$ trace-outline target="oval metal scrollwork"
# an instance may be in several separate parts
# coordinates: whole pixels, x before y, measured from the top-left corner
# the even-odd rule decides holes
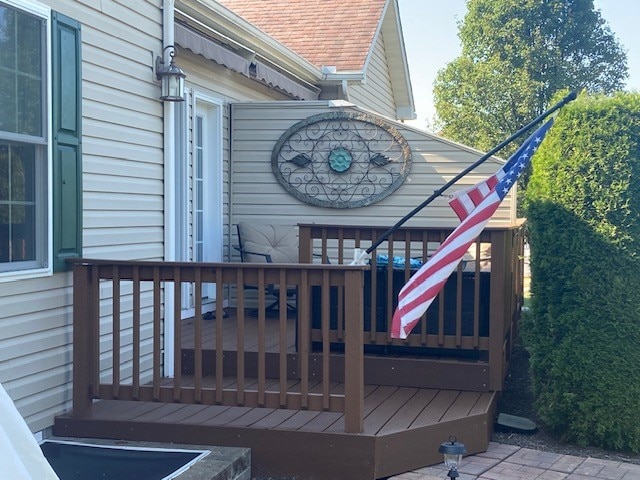
[[[385,198],[401,186],[411,169],[411,152],[407,142],[397,130],[376,117],[359,112],[330,112],[312,116],[292,126],[279,139],[272,152],[272,167],[276,177],[286,190],[301,201],[318,206],[334,208],[352,208],[366,206]]]

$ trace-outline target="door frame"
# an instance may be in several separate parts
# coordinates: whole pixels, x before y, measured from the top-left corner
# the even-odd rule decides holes
[[[223,153],[224,149],[223,138],[224,102],[220,99],[199,93],[194,93],[192,119],[192,136],[191,143],[192,174],[191,178],[193,193],[191,205],[191,214],[192,222],[190,226],[192,232],[190,246],[192,253],[192,262],[196,257],[196,235],[197,219],[195,213],[195,204],[197,195],[196,174],[196,138],[195,127],[197,118],[204,112],[203,137],[202,147],[206,156],[203,160],[202,178],[207,183],[203,185],[202,199],[206,214],[203,218],[203,236],[202,241],[205,247],[202,260],[206,262],[222,262],[223,254],[224,235],[223,226],[223,190],[224,186],[223,171]],[[209,285],[202,288],[211,301],[203,305],[203,312],[212,311],[215,307],[215,287]]]

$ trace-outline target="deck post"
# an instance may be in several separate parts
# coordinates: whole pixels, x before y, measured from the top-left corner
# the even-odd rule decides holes
[[[490,298],[490,333],[489,356],[489,387],[491,391],[502,391],[504,373],[505,323],[507,315],[507,306],[511,300],[505,297],[507,267],[508,263],[506,259],[511,257],[511,252],[504,251],[507,247],[506,236],[509,231],[491,231],[491,250],[492,254]],[[509,322],[512,319],[509,314]]]
[[[312,251],[311,244],[312,246],[311,232],[309,226],[299,226],[299,263],[312,263]]]
[[[93,270],[99,267],[77,262],[73,267],[73,416],[82,417],[87,415],[91,407],[93,396],[97,388],[95,375],[96,367],[96,355],[98,314],[97,305],[98,286],[94,279]]]
[[[364,336],[363,332],[364,328],[363,299],[364,279],[363,269],[358,270],[350,270],[345,272],[345,418],[345,433],[361,433],[363,429],[364,387],[364,349],[363,344]]]

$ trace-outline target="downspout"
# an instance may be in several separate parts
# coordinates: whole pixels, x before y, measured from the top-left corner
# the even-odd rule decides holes
[[[348,84],[347,80],[342,80],[341,84],[342,94],[342,98],[347,101],[350,101],[349,95]]]
[[[164,179],[164,261],[176,261],[176,215],[175,196],[176,188],[175,181],[176,177],[175,158],[175,123],[174,102],[164,102],[163,107],[164,120],[163,126]],[[175,300],[173,288],[165,288],[164,323],[164,375],[170,377],[174,376],[174,308]],[[162,55],[166,66],[170,61],[169,51],[166,47],[174,44],[174,0],[163,0],[163,24]]]
[[[229,206],[229,224],[227,230],[228,234],[227,251],[226,250],[227,261],[231,262],[233,253],[232,244],[232,227],[235,221],[233,207],[234,203],[232,200],[234,197],[234,177],[233,173],[234,169],[234,146],[233,141],[235,106],[232,101],[229,105],[229,135],[229,183],[227,203]]]

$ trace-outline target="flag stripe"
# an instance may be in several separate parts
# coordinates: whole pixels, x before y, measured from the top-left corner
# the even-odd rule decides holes
[[[399,292],[397,308],[392,319],[391,332],[392,338],[406,338],[428,308],[470,247],[475,241],[499,206],[506,194],[515,183],[530,161],[532,156],[553,123],[553,119],[542,126],[528,139],[521,146],[509,160],[496,174],[474,186],[456,193],[450,203],[453,210],[462,221],[442,243],[433,255],[409,280]]]
[[[464,229],[458,228],[442,244],[427,264],[427,268],[416,273],[400,292],[398,306],[392,322],[392,336],[396,330],[400,333],[398,338],[405,338],[431,304],[450,275],[454,271],[463,255],[475,240],[497,208],[500,202],[499,196],[495,195],[487,198],[481,207],[482,211],[472,217],[466,217],[470,220]],[[396,323],[399,328],[402,323],[406,324],[401,330],[393,328]],[[399,322],[398,316],[403,317],[403,321]],[[411,289],[411,282],[416,282]]]

